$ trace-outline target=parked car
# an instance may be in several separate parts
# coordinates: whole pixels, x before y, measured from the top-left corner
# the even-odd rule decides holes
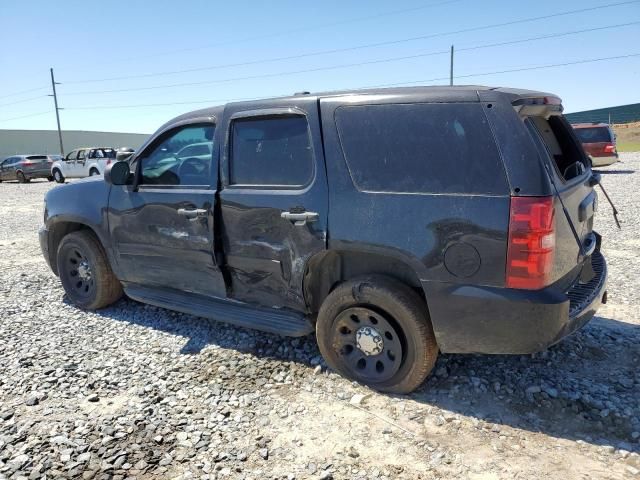
[[[35,178],[46,178],[50,181],[54,180],[50,171],[52,161],[48,155],[16,155],[4,159],[0,164],[0,181],[16,180],[21,183],[26,183]]]
[[[82,178],[95,175],[102,175],[107,165],[114,161],[116,157],[116,149],[109,147],[86,147],[73,150],[62,160],[54,162],[51,168],[51,174],[57,183],[62,183],[68,178]]]
[[[606,166],[611,165],[619,161],[619,157],[616,148],[616,141],[614,132],[608,124],[604,123],[583,123],[572,125],[578,138],[587,154],[591,156],[593,166]]]
[[[145,303],[283,335],[305,336],[315,331],[320,350],[329,365],[346,376],[383,391],[406,393],[420,385],[434,366],[439,350],[448,353],[526,354],[543,350],[584,325],[606,299],[606,263],[600,249],[601,237],[593,230],[598,174],[594,174],[556,96],[534,91],[469,86],[400,88],[312,94],[237,103],[190,112],[166,123],[134,155],[131,162],[117,162],[107,167],[104,177],[48,191],[40,240],[44,257],[61,281],[69,300],[85,310],[111,305],[123,295]],[[180,156],[186,147],[213,141],[212,156]]]

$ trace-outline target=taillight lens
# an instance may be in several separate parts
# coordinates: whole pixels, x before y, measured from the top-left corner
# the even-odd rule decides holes
[[[27,160],[26,160],[22,162],[22,165],[25,166],[30,166],[34,164],[31,161]]]
[[[107,159],[106,165],[110,165],[112,161],[110,157],[109,159]]]
[[[550,283],[553,264],[555,245],[554,210],[553,197],[511,197],[506,279],[506,286],[510,288],[534,290],[542,288]]]
[[[615,153],[615,146],[612,144],[608,144],[604,146],[604,153]]]

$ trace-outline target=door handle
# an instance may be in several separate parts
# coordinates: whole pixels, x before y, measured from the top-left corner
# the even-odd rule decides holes
[[[206,209],[197,209],[189,210],[182,208],[181,208],[177,210],[177,214],[184,216],[188,218],[191,218],[206,217],[208,212]]]
[[[281,218],[288,220],[293,221],[296,226],[304,226],[308,222],[316,222],[319,218],[319,214],[315,212],[290,212],[286,211],[281,213]]]

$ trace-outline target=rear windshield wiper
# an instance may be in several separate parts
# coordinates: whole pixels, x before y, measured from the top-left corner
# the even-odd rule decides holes
[[[594,171],[590,179],[590,185],[593,186],[598,185],[601,189],[605,197],[610,205],[612,209],[614,219],[618,228],[618,229],[622,229],[618,217],[618,211],[610,198],[601,182],[601,176],[600,172]]]

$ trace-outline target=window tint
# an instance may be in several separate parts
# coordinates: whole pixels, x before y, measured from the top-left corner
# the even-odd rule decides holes
[[[612,142],[612,137],[608,128],[604,127],[589,127],[587,128],[575,128],[574,130],[579,140],[583,143],[593,143],[608,142]]]
[[[237,120],[233,122],[230,170],[230,183],[244,185],[277,186],[303,186],[309,182],[313,174],[313,160],[307,122],[304,116],[277,116]]]
[[[211,150],[214,128],[212,124],[183,127],[173,131],[149,151],[144,153],[142,159],[142,184],[169,185],[209,185],[211,181],[210,174]],[[184,154],[185,150],[191,146],[204,144],[207,148],[207,154],[195,156]]]
[[[345,157],[355,185],[361,190],[393,192],[429,193],[506,194],[508,190],[503,166],[481,105],[477,104],[389,104],[339,107],[336,111],[336,121]]]

